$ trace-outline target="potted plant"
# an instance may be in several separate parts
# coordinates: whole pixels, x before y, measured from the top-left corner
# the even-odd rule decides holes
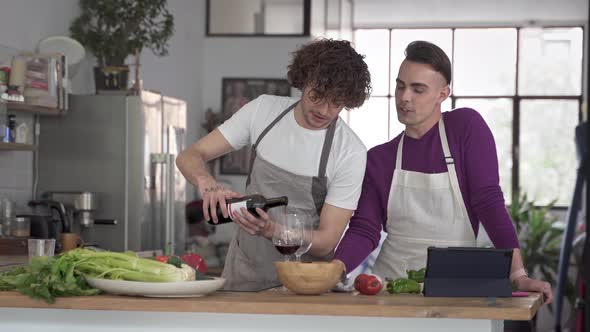
[[[71,35],[88,49],[97,58],[97,65],[94,70],[96,89],[101,90],[126,89],[129,68],[125,61],[129,55],[134,55],[136,60],[136,82],[139,83],[139,57],[143,48],[149,48],[156,56],[164,56],[168,54],[168,41],[174,31],[174,23],[173,18],[166,6],[167,0],[80,0],[79,4],[81,11],[80,15],[71,23],[70,30]]]
[[[526,193],[522,193],[515,202],[514,200],[508,209],[515,226],[519,241],[521,254],[525,268],[531,276],[543,279],[555,287],[556,283],[560,256],[563,229],[554,226],[556,219],[550,212],[554,205],[555,201],[550,202],[547,206],[536,206],[534,201],[529,200]],[[574,301],[574,285],[568,280],[565,286],[565,295],[571,305]],[[530,330],[535,330],[536,318],[531,323]],[[552,306],[550,305],[548,310],[552,311]]]

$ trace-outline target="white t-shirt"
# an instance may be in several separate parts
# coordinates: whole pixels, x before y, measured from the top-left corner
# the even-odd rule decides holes
[[[293,109],[279,121],[263,138],[257,148],[258,156],[278,167],[295,174],[306,176],[318,176],[320,158],[327,129],[317,130],[306,129],[297,124]],[[356,209],[361,190],[366,164],[366,148],[362,142],[343,120],[338,118],[333,141],[326,169],[328,191],[325,202],[334,206],[352,210]],[[264,129],[288,107],[296,102],[299,98],[262,95],[244,106],[218,128],[222,134],[233,148],[237,150],[249,144],[253,145]]]

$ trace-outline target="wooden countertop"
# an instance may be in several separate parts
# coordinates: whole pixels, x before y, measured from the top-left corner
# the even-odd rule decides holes
[[[374,296],[353,295],[356,293],[329,293],[318,296],[299,296],[275,290],[256,293],[238,292],[217,292],[204,297],[188,298],[148,298],[105,295],[86,297],[59,298],[53,305],[27,297],[15,292],[0,292],[0,308],[42,308],[94,310],[143,311],[172,312],[203,312],[249,314],[281,314],[380,317],[438,318],[480,319],[501,320],[530,320],[542,304],[541,294],[532,293],[528,297],[510,298],[435,298],[409,294],[395,295],[384,293]]]

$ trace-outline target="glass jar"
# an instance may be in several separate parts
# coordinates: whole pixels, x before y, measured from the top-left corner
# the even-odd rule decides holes
[[[12,237],[29,237],[30,235],[30,218],[26,216],[18,216],[14,218],[14,222],[12,226],[11,233]]]
[[[0,201],[0,221],[3,227],[2,226],[4,236],[12,236],[12,232],[11,232],[13,225],[15,222],[15,214],[14,205],[12,201],[6,198],[2,198]]]

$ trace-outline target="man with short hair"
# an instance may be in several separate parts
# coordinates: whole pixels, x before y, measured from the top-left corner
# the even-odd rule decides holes
[[[374,266],[374,272],[382,277],[395,279],[407,276],[406,270],[426,267],[427,247],[475,246],[480,223],[482,224],[496,248],[510,248],[514,250],[510,279],[519,290],[543,292],[547,303],[553,299],[549,283],[529,278],[524,270],[517,235],[505,205],[499,182],[498,163],[495,144],[491,131],[479,113],[469,107],[441,113],[441,104],[450,95],[451,63],[446,54],[436,45],[423,41],[414,41],[407,46],[405,59],[401,64],[396,81],[395,97],[398,120],[405,125],[405,131],[389,142],[375,147],[368,152],[366,172],[358,207],[335,254],[335,261],[342,263],[345,271],[353,271],[379,244],[381,230],[388,232]]]

